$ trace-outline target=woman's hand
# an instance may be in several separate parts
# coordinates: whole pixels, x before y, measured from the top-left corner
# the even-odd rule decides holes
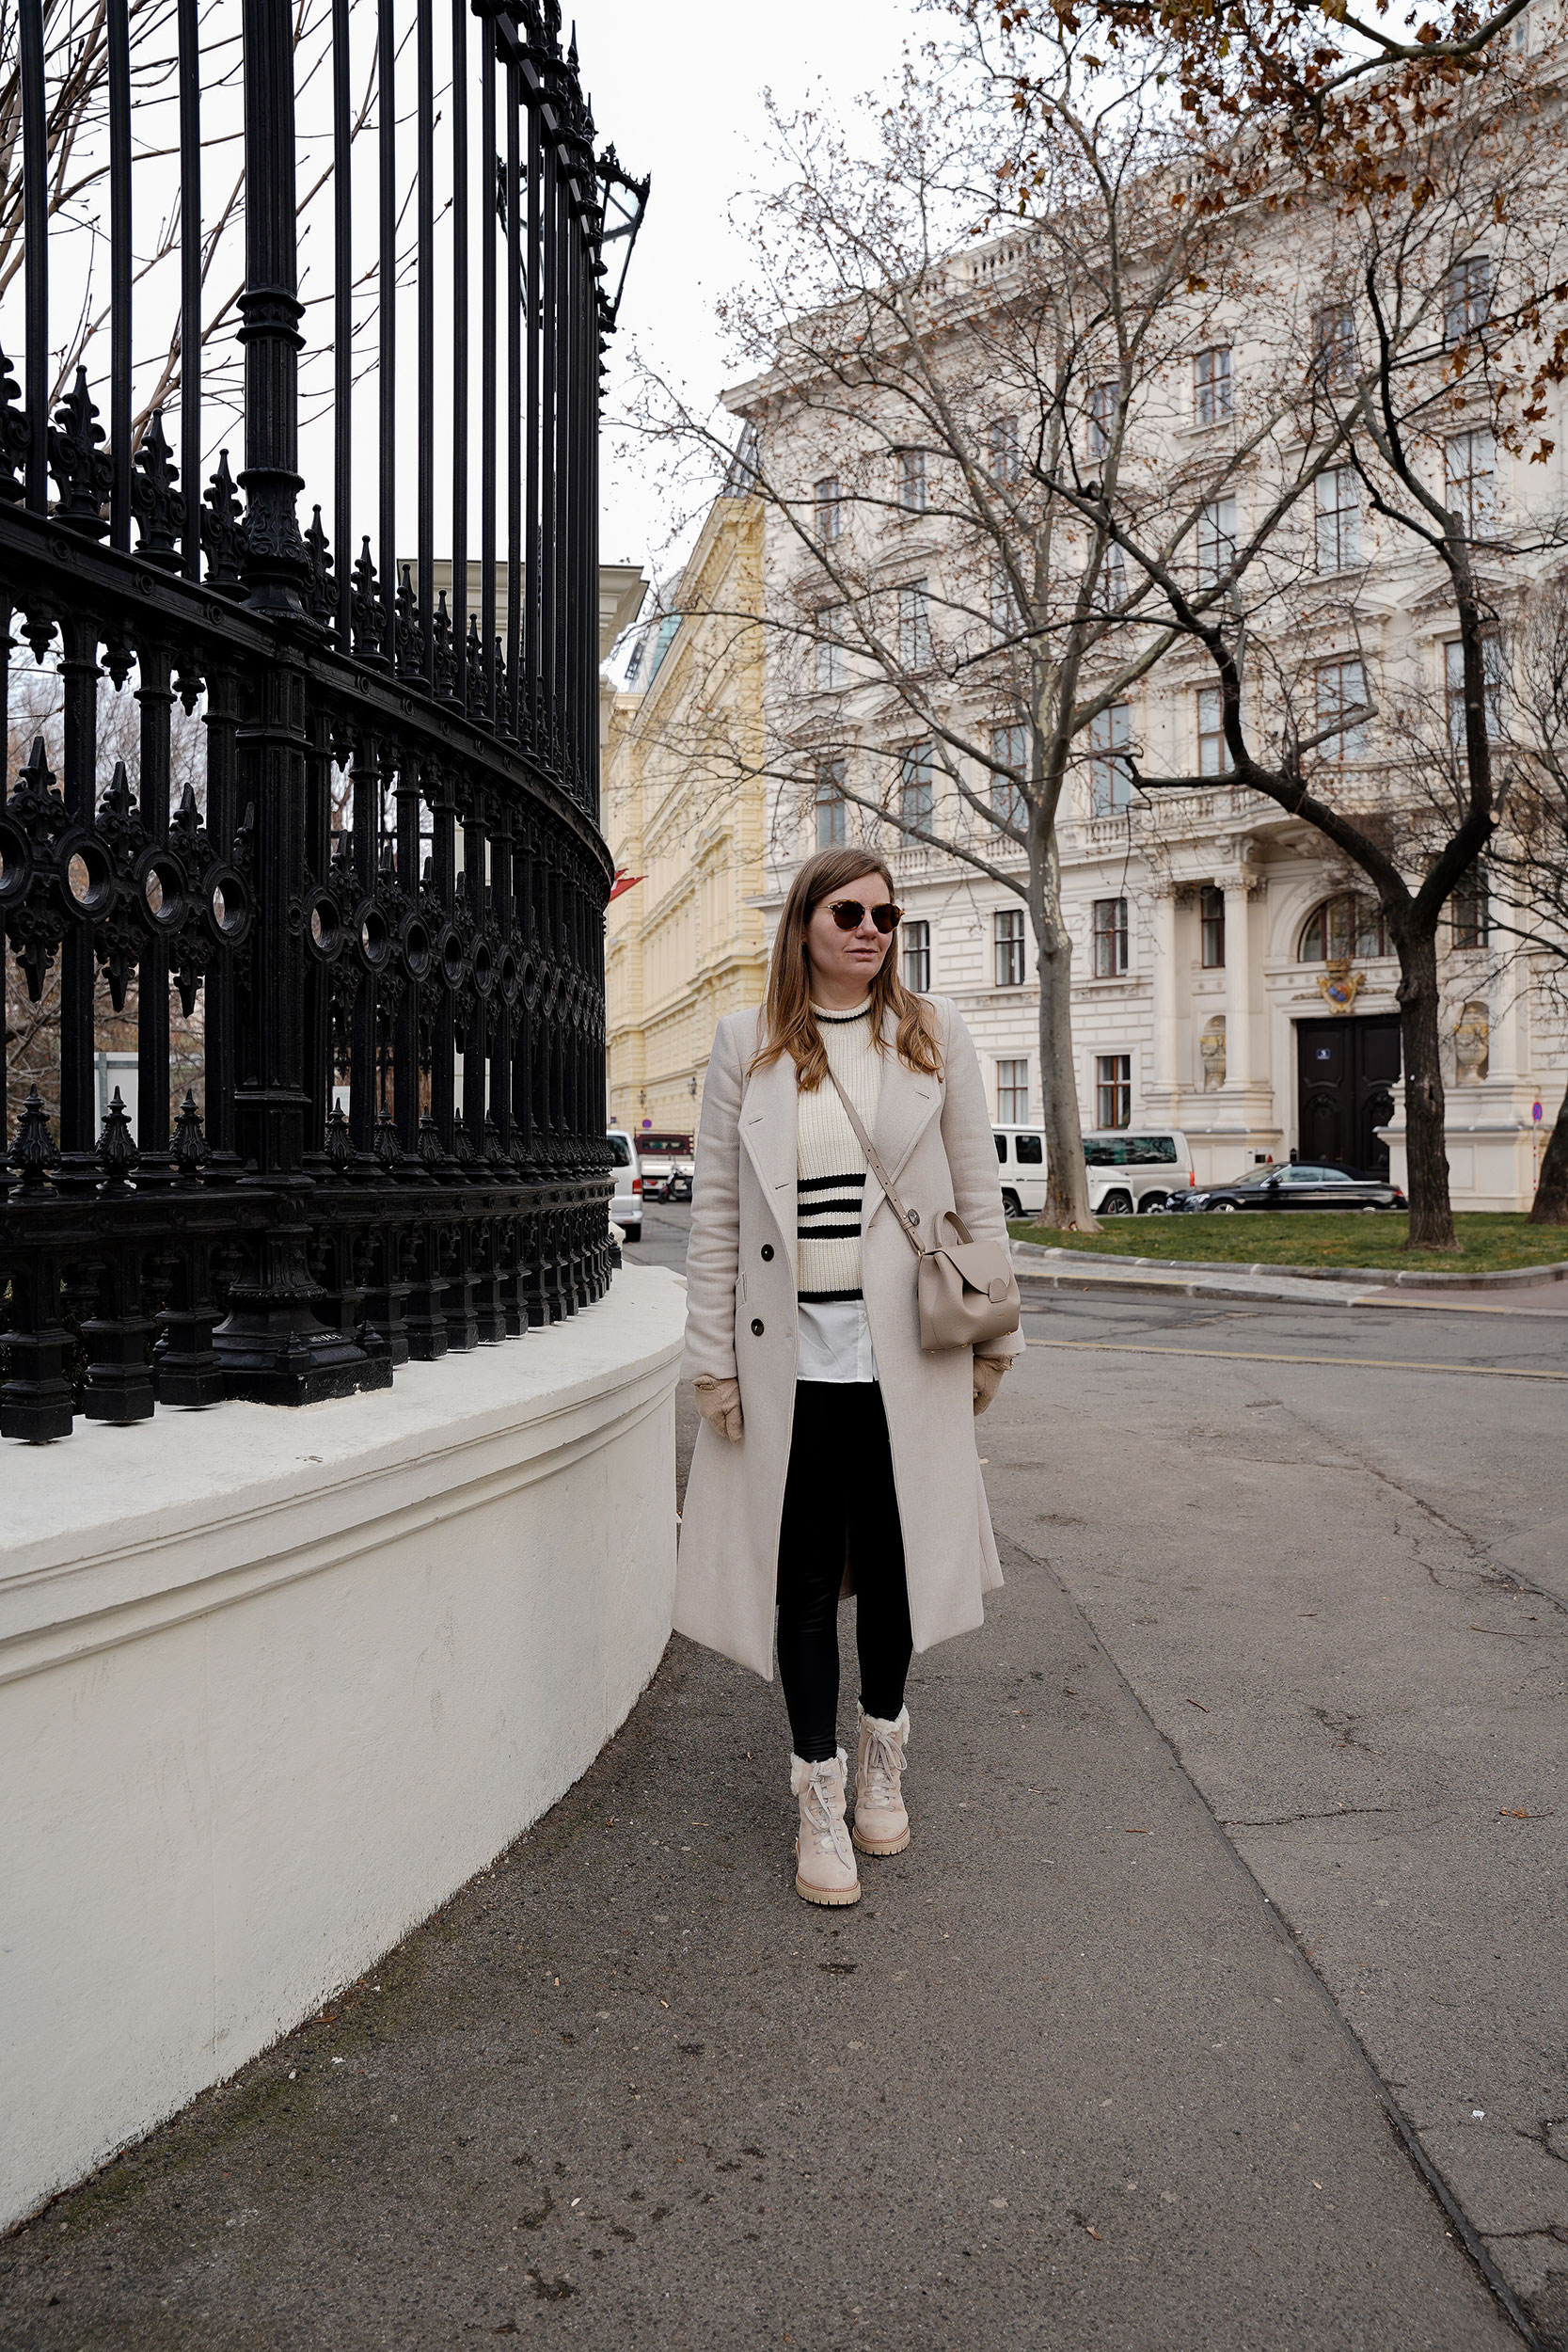
[[[974,1413],[976,1418],[986,1411],[994,1400],[1008,1364],[1008,1359],[975,1355],[973,1364],[973,1387]]]
[[[733,1442],[739,1442],[744,1432],[738,1380],[701,1376],[694,1383],[698,1410],[719,1435]]]

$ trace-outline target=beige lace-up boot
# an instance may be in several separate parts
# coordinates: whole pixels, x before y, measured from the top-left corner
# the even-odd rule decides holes
[[[911,1730],[907,1706],[894,1721],[870,1717],[858,1708],[859,1734],[852,1840],[856,1847],[874,1855],[895,1855],[909,1846],[911,1836],[909,1817],[901,1796],[901,1778],[905,1764],[905,1744]]]
[[[791,1788],[800,1804],[800,1825],[797,1842],[797,1892],[807,1900],[820,1905],[844,1906],[859,1901],[861,1890],[853,1850],[845,1824],[847,1757],[842,1747],[833,1758],[812,1762],[791,1756]]]

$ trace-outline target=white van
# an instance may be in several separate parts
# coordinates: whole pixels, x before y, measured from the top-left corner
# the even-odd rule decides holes
[[[1165,1208],[1174,1193],[1190,1189],[1195,1178],[1186,1136],[1180,1132],[1121,1130],[1085,1134],[1084,1142],[1091,1207],[1097,1216],[1155,1212]],[[1005,1210],[1009,1219],[1037,1218],[1045,1206],[1047,1168],[1043,1136],[1040,1130],[1011,1126],[994,1128]]]
[[[607,1138],[613,1160],[614,1193],[610,1209],[610,1216],[621,1229],[625,1239],[632,1244],[641,1241],[642,1216],[641,1178],[632,1136],[627,1132],[611,1128],[607,1131]]]

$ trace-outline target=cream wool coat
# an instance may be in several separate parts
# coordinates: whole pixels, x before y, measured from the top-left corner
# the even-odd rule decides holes
[[[745,1434],[734,1444],[702,1422],[690,1471],[679,1544],[674,1618],[675,1629],[772,1679],[779,1536],[792,1429],[797,1351],[796,1242],[796,1067],[787,1054],[747,1080],[761,1017],[748,1010],[720,1021],[705,1080],[695,1163],[683,1377],[737,1378]],[[921,1351],[913,1254],[876,1177],[867,1172],[863,1209],[862,1281],[890,1436],[916,1651],[983,1623],[982,1595],[1003,1581],[976,1451],[970,1349]],[[933,1212],[953,1206],[974,1236],[1007,1243],[992,1130],[974,1047],[952,1002],[934,998],[944,1076],[914,1073],[897,1057],[891,1015],[874,1142],[906,1208],[919,1211],[927,1243]],[[987,1347],[996,1357],[1022,1350],[1020,1333]]]

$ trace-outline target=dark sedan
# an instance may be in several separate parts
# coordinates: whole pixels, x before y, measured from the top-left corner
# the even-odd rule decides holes
[[[1174,1193],[1169,1203],[1173,1212],[1263,1210],[1360,1211],[1404,1211],[1408,1205],[1402,1190],[1386,1180],[1358,1174],[1326,1164],[1291,1164],[1259,1168],[1236,1181]]]

